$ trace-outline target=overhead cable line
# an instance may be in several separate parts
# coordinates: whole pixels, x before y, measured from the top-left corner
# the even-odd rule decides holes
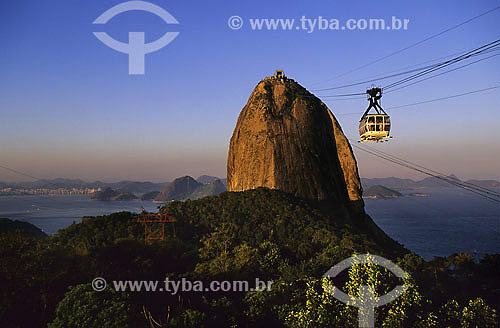
[[[36,180],[40,180],[38,178],[28,174],[10,168],[2,165],[0,165],[0,168],[23,176],[31,178]]]
[[[407,107],[414,106],[422,104],[430,103],[438,101],[450,99],[467,95],[486,91],[494,89],[500,88],[500,85],[499,85],[491,87],[458,94],[429,100],[427,100],[419,102],[402,105],[389,107],[385,108],[387,109],[395,109]]]
[[[35,180],[44,180],[49,185],[51,185],[55,187],[60,188],[60,186],[47,180],[48,179],[41,179],[32,175],[16,170],[3,165],[0,165],[0,168],[17,174],[23,176],[28,177]]]
[[[386,92],[392,92],[408,87],[412,85],[417,84],[430,79],[449,73],[469,66],[474,64],[491,58],[500,55],[500,54],[496,54],[489,56],[464,65],[440,73],[411,83],[406,85],[404,85],[395,89]]]
[[[441,65],[453,59],[450,60],[436,63],[429,65],[424,66],[401,72],[394,73],[389,75],[379,75],[367,80],[357,82],[353,82],[349,84],[320,89],[314,89],[310,90],[316,92],[334,90],[355,86],[387,79],[416,72],[425,70],[433,68]],[[475,49],[471,50],[464,51],[447,56],[439,58],[439,59],[446,58],[452,56],[468,54],[468,53],[477,49],[476,47]],[[474,54],[473,56],[479,55],[499,50],[500,48],[494,47],[478,54]],[[420,64],[409,66],[414,67]],[[428,61],[423,63],[430,62]]]
[[[498,39],[482,46],[468,51],[458,56],[440,63],[435,64],[409,71],[396,74],[388,77],[406,74],[416,71],[420,71],[417,74],[411,75],[382,87],[384,91],[412,81],[462,61],[477,56],[482,55],[500,50],[500,39]],[[471,65],[496,56],[500,54],[497,53],[487,57],[479,59],[470,63],[454,68],[453,69],[430,76],[387,92],[392,92],[408,86],[422,82],[426,80],[446,74],[453,71],[467,67]],[[331,94],[329,95],[320,95],[317,97],[326,98],[355,97],[350,99],[357,99],[357,96],[366,95],[363,91],[359,93]],[[362,84],[372,81],[364,81],[353,84],[347,86]],[[314,97],[314,95],[304,95],[304,97]]]
[[[477,19],[497,10],[500,9],[500,5],[487,11],[466,20],[460,23],[442,31],[438,33],[432,35],[417,42],[386,55],[381,57],[366,64],[357,67],[327,80],[321,82],[313,83],[316,84],[326,82],[339,78],[360,70],[383,60],[391,57],[395,55],[403,52],[414,47],[437,37],[460,27]]]
[[[435,65],[432,67],[410,76],[398,81],[394,82],[383,87],[385,90],[418,78],[444,68],[451,65],[475,56],[494,50],[496,51],[498,46],[500,45],[500,38],[494,41],[482,46],[467,52],[467,53]]]
[[[373,76],[374,75],[364,78],[366,79],[372,79],[377,80],[389,74],[393,74],[394,73],[399,72],[402,70],[406,70],[421,66],[422,65],[434,62],[464,53],[464,51],[459,51],[461,52],[457,52],[444,56],[428,60],[411,65],[402,67],[398,69],[392,70],[385,73],[378,74]],[[311,91],[317,91],[330,90],[330,88],[325,88],[327,89],[311,89]],[[345,86],[341,86],[339,87],[334,87],[335,89],[342,88]],[[350,83],[358,83],[356,82],[347,82]],[[370,81],[367,82],[371,82],[371,80]]]
[[[375,149],[375,148],[364,145],[364,147],[369,149],[380,154],[408,164],[428,171],[437,174],[446,178],[446,174],[430,169],[418,164],[416,164],[401,158],[394,155],[389,154],[381,150]],[[461,181],[459,181],[461,184],[469,186],[469,187],[496,197],[500,197],[500,193],[481,186],[472,183]]]
[[[482,197],[496,202],[500,202],[499,200],[488,195],[484,192],[481,192],[469,186],[465,185],[460,182],[440,176],[406,163],[402,161],[396,160],[390,157],[382,155],[378,153],[353,144],[350,144],[355,148],[368,153],[375,156],[386,160],[399,165],[419,172],[429,176],[434,177],[438,179],[461,188],[469,191]]]

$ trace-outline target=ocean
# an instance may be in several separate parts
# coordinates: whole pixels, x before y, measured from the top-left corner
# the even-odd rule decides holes
[[[445,190],[421,190],[417,192],[428,193],[430,197],[419,197],[409,196],[407,192],[403,197],[392,199],[365,199],[365,207],[367,212],[373,219],[388,235],[402,244],[407,248],[422,256],[427,260],[437,256],[448,256],[455,253],[464,252],[476,254],[476,258],[480,258],[487,254],[500,253],[500,203],[485,199],[465,190],[447,189]]]
[[[416,197],[407,195],[394,199],[365,199],[366,211],[381,228],[391,237],[426,259],[431,259],[435,256],[446,256],[460,252],[474,253],[479,257],[489,253],[500,253],[500,204],[479,197],[467,191],[451,189],[447,190],[423,190],[418,192],[430,193],[430,197]],[[88,196],[0,196],[0,217],[30,222],[49,234],[53,234],[60,229],[81,221],[81,216],[96,216],[122,211],[139,212],[142,205],[149,211],[157,211],[158,204],[147,201],[91,201]]]

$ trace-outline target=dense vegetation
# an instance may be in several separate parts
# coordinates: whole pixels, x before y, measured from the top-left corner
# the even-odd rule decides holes
[[[47,236],[43,231],[34,225],[30,223],[16,220],[12,220],[5,218],[0,218],[0,234],[8,232],[19,231],[17,232],[23,233],[29,236],[42,238]]]
[[[477,263],[471,255],[460,254],[427,262],[393,242],[391,247],[349,225],[341,224],[335,218],[288,194],[263,188],[239,193],[226,193],[194,201],[172,202],[164,209],[178,221],[166,226],[167,240],[144,244],[144,227],[135,221],[138,215],[126,212],[88,219],[69,227],[48,238],[35,238],[13,231],[0,235],[0,327],[104,327],[316,327],[357,327],[357,309],[343,304],[324,291],[323,285],[333,283],[355,297],[361,284],[371,284],[381,295],[399,283],[396,279],[378,266],[368,265],[353,266],[333,281],[319,278],[333,265],[355,254],[370,253],[384,256],[398,263],[410,276],[405,282],[410,288],[397,301],[376,309],[376,326],[391,327],[496,327],[496,313],[498,309],[500,256],[491,254]],[[163,281],[167,276],[171,280],[186,278],[191,281],[246,280],[253,284],[256,278],[273,281],[272,289],[258,292],[181,292],[174,295],[167,292],[114,292],[112,280],[142,280]],[[102,292],[95,292],[89,284],[96,276],[108,280],[108,288]]]

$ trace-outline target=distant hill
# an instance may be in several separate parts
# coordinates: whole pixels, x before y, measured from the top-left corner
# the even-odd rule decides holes
[[[158,195],[154,200],[160,202],[164,202],[174,200],[182,200],[187,199],[190,194],[195,191],[197,187],[201,185],[196,180],[189,176],[184,176],[176,179],[164,188]]]
[[[138,199],[138,197],[131,193],[127,192],[116,191],[112,189],[108,186],[107,188],[101,191],[97,192],[92,195],[90,199],[93,200],[107,201],[118,200],[133,200]]]
[[[225,187],[227,191],[227,179],[225,178],[222,179],[214,176],[202,175],[196,179],[198,183],[205,184],[212,182],[213,182],[216,180],[220,180]]]
[[[165,186],[169,184],[168,182],[162,183],[143,182],[129,181],[121,181],[119,182],[106,184],[113,189],[125,192],[138,193],[146,193],[154,191],[158,191],[162,190]]]
[[[227,187],[224,185],[220,179],[217,179],[213,181],[206,184],[203,184],[199,186],[190,194],[188,198],[192,200],[198,199],[201,198],[208,196],[213,196],[218,195],[222,192],[226,191]]]
[[[402,179],[394,177],[389,177],[387,178],[361,178],[362,185],[364,189],[377,185],[381,185],[398,190],[411,189],[417,188],[417,183],[410,179]]]
[[[402,196],[402,194],[394,190],[388,188],[381,185],[375,185],[366,189],[363,193],[363,197],[367,198],[382,199],[393,198],[397,198]]]
[[[468,180],[465,182],[477,185],[481,187],[488,188],[500,188],[500,182],[499,182],[495,180]]]
[[[161,192],[157,191],[153,191],[146,193],[141,196],[140,199],[143,200],[152,200]]]
[[[453,188],[454,186],[447,182],[442,180],[435,177],[428,177],[418,182],[417,181],[417,185],[422,188]],[[458,182],[462,181],[459,179],[453,174],[450,175],[445,178],[447,178]]]
[[[12,231],[20,231],[25,234],[32,237],[46,237],[47,235],[40,229],[34,225],[30,223],[22,221],[15,220],[11,220],[6,218],[0,218],[0,234]]]
[[[435,177],[428,177],[419,181],[415,181],[411,179],[404,179],[393,177],[389,177],[387,178],[362,178],[361,181],[363,188],[368,188],[375,185],[380,185],[397,190],[408,190],[431,189],[440,189],[457,188],[449,183]],[[465,182],[488,188],[500,188],[500,182],[493,180],[469,180]],[[460,182],[461,180],[456,175],[452,174],[446,177],[447,178]]]
[[[155,183],[147,181],[143,182],[133,181],[122,181],[109,183],[100,181],[87,182],[80,179],[70,179],[59,178],[50,180],[45,179],[28,182],[20,182],[16,183],[0,182],[0,187],[4,188],[8,187],[30,189],[36,189],[40,188],[49,189],[56,189],[61,188],[70,189],[75,188],[79,189],[84,188],[107,188],[107,187],[124,192],[137,193],[146,193],[152,191],[158,191],[164,188],[170,182]]]
[[[125,201],[129,200],[133,200],[140,199],[137,196],[131,193],[127,192],[120,192],[118,196],[111,199],[112,200],[125,200]]]
[[[212,182],[216,180],[221,180],[218,177],[206,175],[201,175],[195,180],[198,182],[202,184],[206,184]]]
[[[205,183],[200,183],[189,176],[187,176],[176,179],[162,190],[155,198],[154,201],[159,202],[166,202],[174,200],[198,199],[207,196],[220,194],[222,192],[227,190],[227,188],[223,181],[219,179],[212,180],[211,177],[205,176],[201,181],[213,180],[211,182]]]

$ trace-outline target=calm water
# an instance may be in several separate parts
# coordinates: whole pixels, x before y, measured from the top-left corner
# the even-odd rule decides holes
[[[435,256],[446,256],[459,252],[477,253],[479,257],[487,253],[500,253],[500,204],[481,198],[470,192],[458,190],[428,190],[423,192],[429,193],[431,197],[418,197],[406,196],[395,199],[382,200],[366,199],[365,202],[367,211],[377,224],[392,238],[405,245],[409,249],[421,255],[426,259],[431,259]]]
[[[126,211],[140,213],[142,204],[147,211],[156,211],[159,204],[152,203],[151,201],[142,201],[138,200],[130,201],[101,201],[89,200],[89,196],[81,195],[73,196],[0,196],[0,217],[25,221],[32,223],[48,234],[52,234],[56,232],[60,229],[68,226],[75,222],[81,222],[81,217],[86,216],[94,216],[110,214],[115,212]]]
[[[367,211],[378,225],[393,238],[415,252],[427,259],[437,256],[446,256],[458,252],[475,252],[480,256],[486,253],[500,253],[500,204],[477,197],[467,191],[451,190],[428,190],[430,197],[415,197],[407,196],[396,199],[382,200],[365,199]],[[87,196],[0,196],[0,217],[27,221],[39,227],[50,235],[74,222],[80,222],[82,216],[90,216],[103,215],[124,210],[139,213],[141,205],[150,211],[155,211],[158,205],[148,201],[114,201],[106,202],[89,200]]]

